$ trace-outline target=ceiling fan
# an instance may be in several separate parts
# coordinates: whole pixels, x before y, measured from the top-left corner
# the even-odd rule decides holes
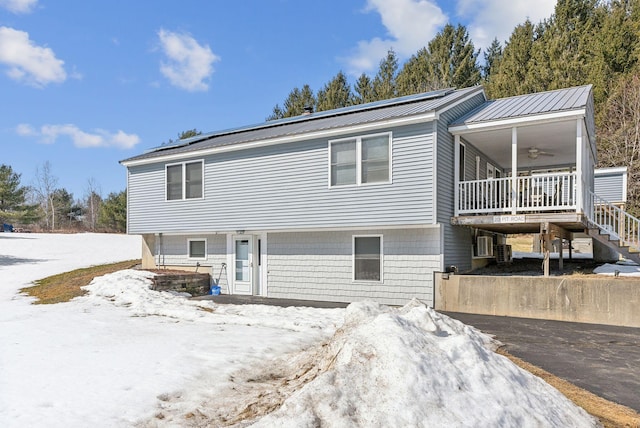
[[[552,153],[541,150],[535,147],[532,147],[527,150],[528,156],[531,159],[536,159],[540,156],[554,156],[554,154]]]

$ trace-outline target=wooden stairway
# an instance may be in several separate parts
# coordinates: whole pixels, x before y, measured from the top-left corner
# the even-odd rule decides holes
[[[620,208],[614,205],[592,193],[588,211],[588,220],[589,226],[585,231],[588,235],[617,252],[625,258],[640,264],[640,220],[630,215]]]

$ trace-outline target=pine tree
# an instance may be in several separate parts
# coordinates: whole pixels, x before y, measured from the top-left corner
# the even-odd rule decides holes
[[[492,73],[498,68],[503,53],[501,43],[495,37],[491,44],[487,50],[484,54],[485,65],[482,68],[482,77],[485,82],[490,82]]]
[[[592,54],[595,34],[598,26],[596,8],[597,0],[558,0],[554,14],[545,24],[544,32],[532,47],[532,63],[527,76],[530,88],[535,91],[540,91],[563,88],[587,83],[588,69],[586,65]]]
[[[348,84],[346,75],[341,71],[317,93],[317,98],[316,111],[323,111],[349,106],[351,102],[352,96],[350,85]]]
[[[486,89],[490,98],[497,98],[523,94],[529,92],[528,89],[527,77],[531,59],[531,51],[533,46],[535,33],[533,24],[528,19],[522,24],[518,25],[513,31],[502,52],[502,56],[497,66],[492,66],[491,78],[486,84]]]
[[[459,25],[455,27],[448,23],[428,44],[429,62],[431,69],[431,84],[443,87],[451,87],[464,88],[479,84],[481,75],[477,60],[480,50],[476,51],[465,26]]]
[[[385,58],[379,62],[379,69],[373,81],[373,92],[374,100],[384,100],[396,97],[396,76],[398,68],[398,59],[396,54],[393,49],[389,49]]]
[[[282,117],[275,117],[276,111],[275,107],[272,116],[274,119],[291,117],[300,115],[304,113],[305,108],[316,106],[316,99],[309,85],[306,84],[300,89],[296,87],[292,90],[283,104],[284,108],[280,110]],[[279,105],[275,106],[280,109]]]
[[[11,166],[2,164],[0,167],[0,223],[9,222],[18,222],[26,224],[32,223],[37,217],[36,212],[37,206],[26,204],[26,196],[28,188],[20,185],[21,174],[14,172]]]
[[[99,215],[99,224],[106,229],[118,232],[126,232],[127,210],[127,194],[125,190],[118,193],[114,192],[110,193],[106,199],[103,202]]]
[[[372,80],[364,73],[362,73],[356,82],[354,86],[354,91],[353,98],[351,104],[361,104],[371,102],[375,100],[374,96],[373,85]]]
[[[407,60],[399,73],[397,77],[397,91],[399,96],[409,95],[424,92],[436,89],[441,89],[442,85],[437,82],[432,81],[432,70],[430,62],[430,54],[426,48],[422,48],[415,54]]]

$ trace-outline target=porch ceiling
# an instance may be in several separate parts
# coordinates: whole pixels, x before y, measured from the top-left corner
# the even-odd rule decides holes
[[[518,159],[518,169],[544,169],[556,166],[576,165],[576,123],[575,119],[547,123],[530,125],[517,127]],[[462,138],[474,146],[495,162],[501,169],[511,170],[511,126],[500,129],[474,131],[465,133]],[[530,159],[528,151],[531,147],[543,152],[551,153],[553,155],[540,155],[535,159]]]

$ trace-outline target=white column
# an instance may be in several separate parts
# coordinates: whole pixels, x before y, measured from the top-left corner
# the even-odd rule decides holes
[[[512,157],[511,168],[512,172],[511,177],[511,213],[515,215],[517,212],[517,199],[518,193],[517,182],[518,178],[517,159],[518,148],[517,139],[517,128],[513,126],[512,130],[511,147],[511,159]]]
[[[576,212],[584,212],[583,201],[584,177],[583,178],[584,156],[584,147],[582,131],[582,119],[577,119],[576,122],[576,191],[576,198],[575,202],[576,206]]]
[[[459,204],[459,180],[460,148],[460,136],[455,134],[454,141],[454,216],[458,216]]]

